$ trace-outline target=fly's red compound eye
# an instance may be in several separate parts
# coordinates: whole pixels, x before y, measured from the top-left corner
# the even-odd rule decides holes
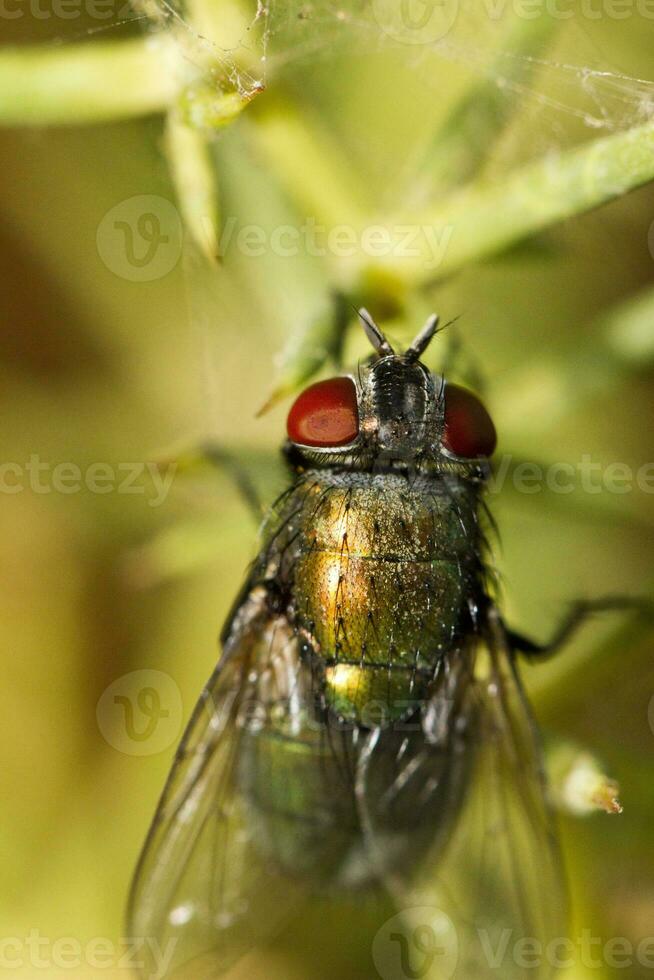
[[[445,390],[445,420],[442,444],[445,449],[457,456],[471,459],[481,457],[490,457],[495,449],[497,440],[495,427],[491,418],[483,404],[473,393],[462,387],[452,384],[447,384]]]
[[[356,388],[351,378],[341,377],[318,382],[305,389],[298,397],[291,408],[287,420],[287,431],[289,439],[294,443],[315,447],[336,447],[349,444],[357,437],[359,430],[359,423]]]

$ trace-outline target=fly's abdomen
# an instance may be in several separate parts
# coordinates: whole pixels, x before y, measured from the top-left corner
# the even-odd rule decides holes
[[[316,891],[365,888],[375,883],[380,872],[379,859],[369,853],[356,800],[355,784],[360,772],[360,749],[365,745],[349,733],[314,722],[289,737],[274,724],[254,733],[245,733],[242,749],[240,786],[247,803],[248,829],[261,853],[281,871],[297,879],[308,881]],[[432,749],[431,788],[409,779],[407,786],[393,793],[399,773],[410,771],[424,753],[422,733],[418,724],[408,736],[388,728],[380,734],[373,772],[366,772],[367,793],[379,802],[376,812],[388,849],[384,856],[389,869],[397,865],[406,871],[411,861],[417,861],[437,834],[445,831],[456,808],[466,761],[463,757],[452,760],[449,741],[440,750]]]
[[[323,665],[326,698],[340,716],[370,725],[405,715],[426,696],[434,670],[444,654],[453,648],[465,627],[469,602],[479,587],[475,502],[463,488],[442,485],[435,480],[420,479],[411,484],[404,477],[391,475],[331,474],[323,472],[302,483],[302,510],[294,516],[293,542],[287,549],[296,622]]]
[[[271,615],[240,633],[235,653],[247,659],[248,690],[233,721],[238,740],[238,791],[243,803],[239,831],[255,842],[258,854],[281,871],[321,892],[337,888],[364,888],[374,884],[379,874],[378,859],[370,854],[363,827],[358,793],[363,776],[377,818],[384,823],[385,857],[406,868],[411,855],[415,860],[432,840],[435,827],[445,827],[452,808],[448,805],[463,766],[450,764],[452,750],[449,734],[438,745],[430,743],[430,785],[398,778],[402,772],[411,773],[425,754],[422,720],[419,715],[396,731],[391,725],[378,733],[374,766],[367,765],[367,735],[355,723],[345,724],[325,710],[315,684],[321,672],[301,653],[302,639],[284,615]],[[255,591],[241,609],[265,610],[261,589]],[[363,681],[379,676],[370,664],[360,667]],[[447,704],[457,695],[457,688],[447,692]],[[420,808],[415,807],[417,792],[422,793]]]
[[[291,736],[282,734],[272,726],[252,737],[248,735],[244,746],[242,787],[247,799],[255,840],[279,868],[299,878],[309,878],[318,887],[329,887],[343,874],[352,854],[360,845],[360,832],[355,807],[353,787],[345,784],[333,749],[315,725]]]
[[[361,835],[355,800],[353,773],[356,769],[356,747],[350,734],[326,726],[313,694],[312,671],[300,656],[298,636],[285,617],[272,615],[264,622],[240,633],[236,650],[248,658],[248,683],[253,686],[241,703],[233,723],[238,739],[238,795],[244,802],[241,830],[255,843],[258,853],[285,873],[311,882],[318,889],[327,889],[344,877],[354,878],[348,868],[359,866],[355,856],[361,849]]]

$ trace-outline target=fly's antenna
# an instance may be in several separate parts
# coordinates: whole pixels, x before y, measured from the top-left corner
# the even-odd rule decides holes
[[[405,356],[409,360],[417,360],[427,347],[435,335],[438,331],[439,321],[439,314],[432,314],[407,350]]]
[[[381,356],[393,355],[395,353],[388,341],[367,310],[362,307],[357,312],[362,324],[367,337],[375,350]]]

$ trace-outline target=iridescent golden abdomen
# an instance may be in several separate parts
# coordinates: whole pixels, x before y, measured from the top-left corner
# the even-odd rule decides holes
[[[296,622],[324,666],[327,697],[340,714],[360,720],[364,711],[395,716],[408,710],[406,702],[423,698],[436,665],[461,635],[470,599],[476,594],[478,573],[476,516],[471,498],[460,489],[447,487],[442,480],[421,477],[412,482],[407,477],[384,474],[310,473],[286,505],[294,508],[287,551],[292,569],[292,592]]]

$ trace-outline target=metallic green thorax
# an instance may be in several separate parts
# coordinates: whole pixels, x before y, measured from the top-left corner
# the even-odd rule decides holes
[[[426,698],[437,665],[474,626],[474,613],[483,593],[477,508],[478,486],[474,481],[448,475],[420,475],[412,479],[406,475],[321,469],[304,473],[278,506],[265,527],[260,572],[265,580],[274,581],[301,641],[302,655],[321,672],[325,702],[342,718],[369,726],[404,716]]]

